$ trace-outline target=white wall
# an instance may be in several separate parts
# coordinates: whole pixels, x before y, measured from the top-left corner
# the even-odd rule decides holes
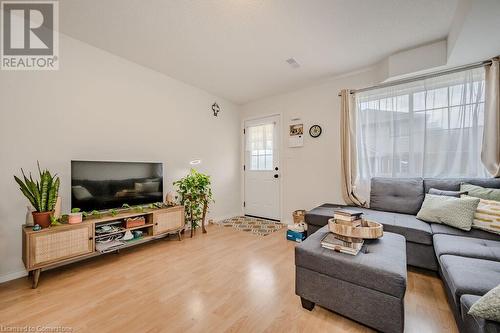
[[[241,213],[239,156],[240,118],[238,107],[218,97],[65,36],[61,34],[60,47],[60,70],[48,72],[14,72],[0,71],[0,253],[0,282],[24,274],[24,267],[21,260],[21,225],[24,221],[27,203],[14,182],[13,175],[20,173],[20,168],[35,171],[37,159],[43,166],[60,175],[63,210],[68,211],[70,191],[70,159],[93,160],[164,161],[166,190],[172,189],[172,181],[186,174],[190,167],[188,162],[194,159],[203,159],[198,169],[212,175],[215,198],[211,216],[223,217]],[[211,105],[216,100],[222,108],[218,118],[213,117]]]
[[[281,149],[281,174],[283,192],[282,205],[282,216],[284,221],[291,223],[293,211],[299,209],[311,209],[323,203],[344,203],[341,193],[340,134],[340,101],[338,95],[339,91],[344,88],[356,89],[372,85],[380,81],[382,74],[379,69],[369,69],[349,76],[333,78],[314,86],[250,103],[242,106],[242,120],[259,116],[281,113],[283,121],[283,143]],[[287,148],[288,124],[292,118],[301,118],[304,124],[304,146],[300,148]],[[310,125],[319,124],[323,130],[322,135],[316,139],[310,137],[308,133]]]

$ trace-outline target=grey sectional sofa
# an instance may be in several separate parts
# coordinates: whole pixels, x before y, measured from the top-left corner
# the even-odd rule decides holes
[[[384,231],[400,234],[406,238],[406,253],[408,265],[438,271],[443,280],[449,302],[453,310],[460,332],[500,332],[500,324],[473,317],[466,313],[473,303],[488,291],[500,284],[500,236],[475,229],[468,232],[439,224],[432,224],[419,220],[415,216],[419,210],[427,192],[432,188],[458,191],[462,182],[492,188],[500,188],[500,179],[433,179],[411,178],[374,178],[371,183],[370,208],[356,208],[364,213],[365,218],[376,220],[384,225]],[[334,209],[340,205],[324,204],[306,213],[305,220],[308,225],[308,236],[328,223],[328,219],[332,217]]]

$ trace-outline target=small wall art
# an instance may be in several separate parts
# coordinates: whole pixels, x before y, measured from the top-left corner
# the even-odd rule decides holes
[[[221,111],[219,105],[218,106],[217,102],[215,102],[213,103],[211,109],[212,107],[213,115],[216,117],[218,117],[218,113]]]
[[[289,147],[302,147],[303,145],[304,127],[303,123],[291,123],[289,127]]]

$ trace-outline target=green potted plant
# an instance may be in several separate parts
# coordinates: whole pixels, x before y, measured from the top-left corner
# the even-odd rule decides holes
[[[15,180],[20,187],[20,190],[33,206],[35,210],[33,213],[34,224],[38,224],[43,228],[49,227],[51,223],[51,219],[58,195],[60,183],[60,178],[53,175],[47,170],[41,170],[38,162],[37,161],[39,176],[39,180],[34,181],[30,172],[29,179],[21,168],[23,180],[15,176],[14,177]]]
[[[186,221],[191,224],[191,238],[196,227],[198,227],[201,221],[203,233],[207,233],[204,227],[204,222],[207,212],[209,203],[213,202],[210,176],[198,172],[194,169],[191,169],[190,173],[185,177],[173,183],[176,188],[179,195],[181,204],[185,207],[185,213]]]

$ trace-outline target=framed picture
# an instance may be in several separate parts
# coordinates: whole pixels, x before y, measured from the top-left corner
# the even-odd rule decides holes
[[[301,122],[301,124],[290,124],[289,129],[289,147],[302,147],[303,145],[303,140],[304,126]]]
[[[290,131],[289,135],[292,136],[303,135],[303,124],[293,124],[291,125],[290,126]]]

